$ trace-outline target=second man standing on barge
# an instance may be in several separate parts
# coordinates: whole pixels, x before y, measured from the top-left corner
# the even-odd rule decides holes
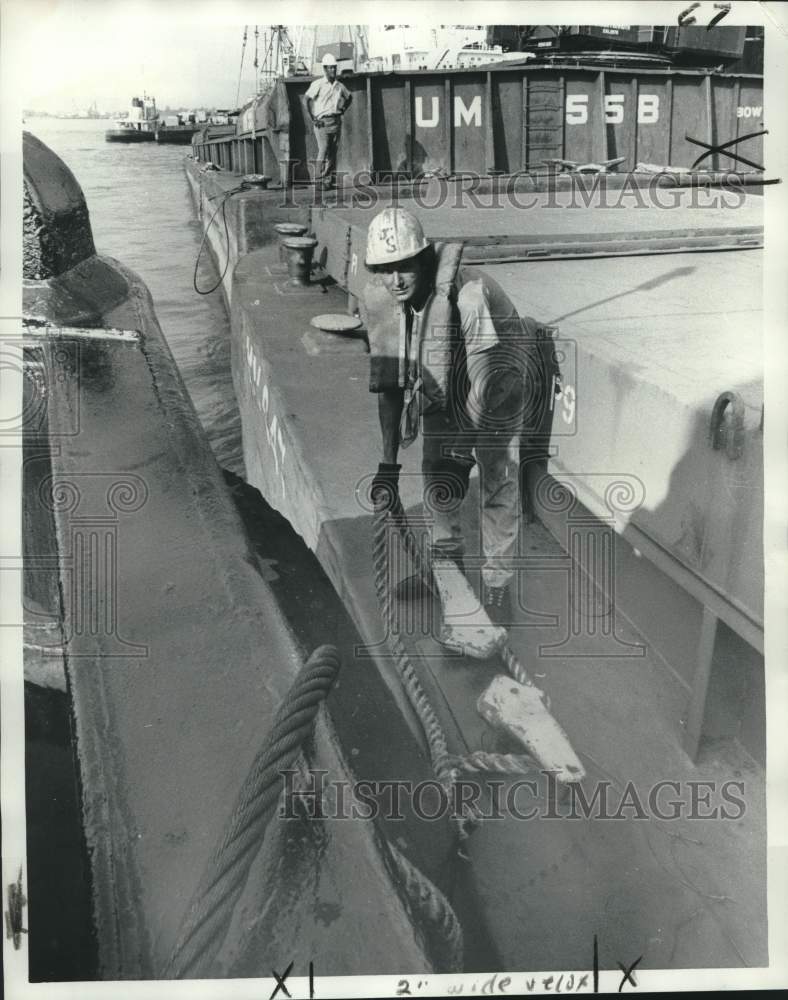
[[[342,117],[353,99],[351,93],[337,78],[337,65],[335,57],[327,53],[322,60],[323,78],[314,80],[306,92],[305,101],[307,111],[312,121],[318,148],[315,169],[315,183],[328,187],[334,187],[338,146],[340,138]]]

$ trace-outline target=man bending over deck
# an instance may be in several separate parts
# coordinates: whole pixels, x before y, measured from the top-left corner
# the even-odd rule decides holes
[[[496,282],[480,271],[460,265],[462,243],[429,243],[417,218],[403,208],[386,208],[373,219],[368,230],[366,264],[376,277],[366,285],[362,300],[371,353],[370,390],[379,394],[379,415],[382,438],[382,459],[372,485],[373,500],[396,494],[399,477],[398,450],[416,438],[421,417],[423,440],[422,469],[425,505],[434,517],[430,558],[452,559],[464,571],[464,541],[460,512],[475,461],[480,466],[481,500],[483,603],[493,623],[508,624],[511,620],[511,588],[521,509],[519,494],[519,448],[528,371],[538,326],[533,319],[520,317],[510,299]],[[409,577],[397,587],[398,599],[424,596],[418,577]]]

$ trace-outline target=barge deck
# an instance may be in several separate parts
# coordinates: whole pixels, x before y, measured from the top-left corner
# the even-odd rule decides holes
[[[763,702],[757,574],[754,592],[737,590],[737,558],[724,566],[701,565],[701,549],[676,545],[684,515],[714,482],[691,471],[706,442],[709,403],[728,385],[745,400],[744,430],[757,489],[761,411],[757,381],[759,286],[759,204],[744,198],[740,210],[716,216],[707,204],[677,222],[668,211],[642,240],[641,251],[667,231],[721,241],[744,236],[750,249],[731,254],[707,250],[605,260],[481,263],[503,282],[519,307],[544,322],[556,321],[565,340],[564,384],[577,385],[576,410],[556,450],[546,489],[533,495],[543,502],[520,539],[519,605],[510,643],[543,689],[587,771],[587,788],[636,789],[642,797],[667,777],[683,787],[745,775],[747,814],[735,822],[700,820],[640,823],[630,812],[624,822],[490,820],[472,835],[466,847],[485,925],[500,954],[500,968],[588,968],[591,926],[605,942],[606,956],[643,954],[650,969],[748,964],[765,962],[765,834],[761,767]],[[215,225],[210,233],[231,315],[234,378],[242,416],[247,479],[287,518],[321,563],[364,640],[368,654],[418,740],[419,727],[388,657],[372,580],[372,515],[359,506],[358,489],[378,464],[377,407],[367,388],[368,363],[364,339],[344,339],[316,331],[309,322],[316,314],[352,310],[363,273],[364,222],[372,211],[310,205],[311,195],[243,191],[227,201],[229,243]],[[476,713],[476,698],[501,667],[446,655],[435,639],[436,608],[421,614],[401,608],[400,631],[444,726],[453,753],[513,748]],[[290,286],[272,227],[282,221],[302,221],[317,235],[319,266],[307,288]],[[611,438],[601,413],[615,421],[626,456],[642,458],[652,425],[660,427],[665,461],[637,465],[631,482],[598,446]],[[186,171],[205,226],[235,180],[188,162]],[[734,259],[753,277],[746,345],[739,343],[726,295]],[[583,225],[589,238],[639,238],[629,219],[616,228],[593,213],[551,212],[574,236]],[[402,497],[411,523],[424,528],[417,444],[404,454]],[[469,248],[497,253],[495,225],[465,207],[460,225],[490,234]],[[593,486],[545,510],[551,483],[567,484],[567,469]],[[621,478],[625,494],[639,477],[647,491],[604,515],[600,504]],[[710,663],[698,662],[698,645],[711,613],[722,621]],[[707,369],[665,386],[679,349],[688,364]],[[632,321],[666,334],[660,347],[644,336],[640,356],[631,334]],[[443,235],[441,212],[423,212],[429,236]],[[671,317],[681,313],[699,334],[695,347]],[[668,456],[688,454],[674,489]],[[597,545],[609,556],[594,567],[581,555]],[[730,712],[730,687],[745,693],[740,714]],[[671,556],[661,564],[643,549],[648,540]],[[523,230],[535,239],[544,235],[525,212]],[[734,359],[751,351],[752,371],[738,369]],[[750,499],[749,523],[758,527],[757,492]],[[708,336],[721,329],[721,350],[710,351]],[[626,585],[610,593],[610,573]],[[705,301],[708,278],[718,297]],[[470,523],[469,538],[478,540],[478,526]]]

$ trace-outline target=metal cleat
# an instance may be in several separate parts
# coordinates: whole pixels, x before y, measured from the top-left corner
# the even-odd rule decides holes
[[[545,771],[554,772],[556,780],[563,784],[577,783],[585,778],[585,771],[566,734],[548,710],[537,688],[520,684],[507,676],[498,674],[478,699],[477,708],[482,717],[493,726],[503,730],[523,745]]]
[[[439,595],[443,611],[443,623],[440,636],[441,644],[452,650],[472,658],[486,660],[496,653],[506,638],[506,630],[492,623],[464,575],[453,560],[432,558],[432,573]]]
[[[566,168],[569,173],[596,174],[611,173],[611,168],[620,164],[627,158],[619,157],[613,159],[602,161],[598,163],[590,162],[586,163],[582,163],[560,159],[552,159],[541,161],[548,166],[562,166]]]
[[[543,164],[549,167],[561,167],[568,168],[571,173],[578,164],[574,161],[570,161],[558,158],[550,158],[542,160]]]

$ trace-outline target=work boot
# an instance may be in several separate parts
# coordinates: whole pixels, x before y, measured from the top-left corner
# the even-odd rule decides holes
[[[404,601],[416,601],[420,600],[438,598],[439,594],[430,571],[427,581],[421,573],[415,573],[406,577],[397,584],[394,589],[394,595],[397,600]],[[465,576],[464,558],[460,555],[456,556],[445,556],[441,558],[450,558],[457,566]]]
[[[512,608],[511,597],[508,585],[492,586],[484,584],[484,607],[492,623],[498,625],[507,626],[511,624],[512,616]]]

